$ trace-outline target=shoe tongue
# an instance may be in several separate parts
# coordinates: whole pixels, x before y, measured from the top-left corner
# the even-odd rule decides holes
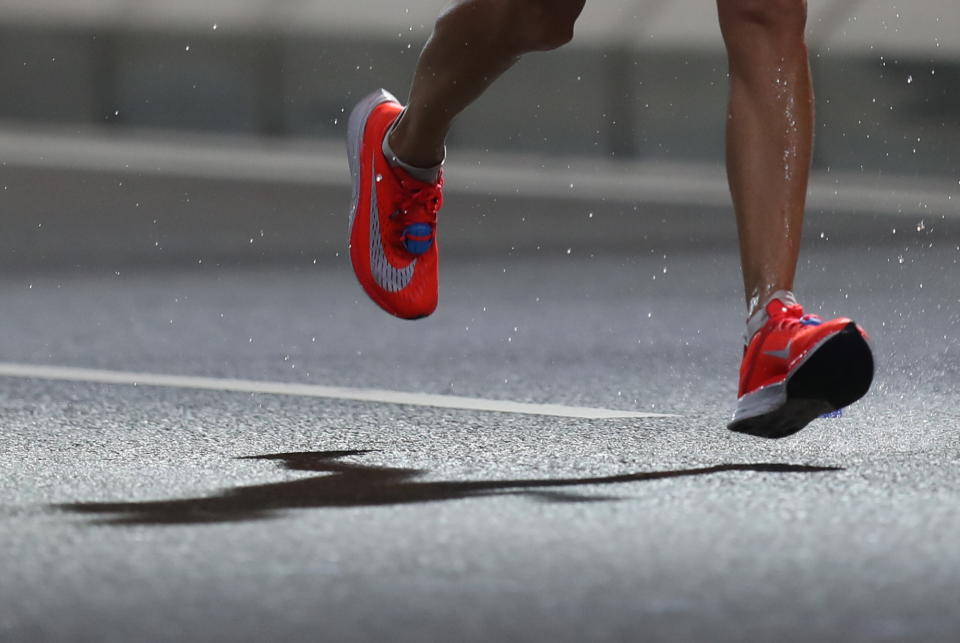
[[[754,313],[747,321],[747,327],[745,337],[745,344],[766,324],[769,319],[784,316],[787,312],[788,308],[792,306],[800,306],[792,292],[784,290],[780,290],[775,292],[769,296],[767,302],[762,308],[758,308]]]
[[[771,305],[775,305],[777,309],[784,308],[791,306],[800,305],[792,291],[781,290],[775,292],[769,296],[768,301],[765,307],[769,312]]]
[[[802,309],[792,292],[786,291],[776,291],[770,298],[764,309],[768,317],[773,318],[784,316],[788,314],[793,314],[799,309],[802,316]]]
[[[398,167],[391,167],[392,174],[404,191],[412,194],[417,192],[442,190],[443,184],[443,174],[441,171],[437,176],[436,181],[432,182],[424,181],[412,175],[402,168]]]
[[[780,301],[779,299],[774,299],[767,304],[766,311],[769,318],[776,318],[789,315],[792,312],[796,310],[796,308],[799,304]]]

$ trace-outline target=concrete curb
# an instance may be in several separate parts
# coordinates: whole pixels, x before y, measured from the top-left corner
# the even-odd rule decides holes
[[[187,135],[158,137],[156,133],[76,133],[0,128],[0,164],[10,167],[154,176],[347,188],[350,182],[341,142]],[[481,153],[471,150],[452,150],[446,167],[448,192],[500,197],[521,195],[530,198],[561,198],[570,200],[702,205],[722,208],[730,202],[724,168],[719,164],[636,161],[615,162],[589,157],[548,158],[538,155],[495,153]],[[944,178],[922,178],[863,173],[814,171],[808,195],[808,207],[812,210],[889,215],[960,217],[960,181]]]
[[[10,270],[56,270],[73,267],[128,268],[132,266],[293,264],[308,267],[343,260],[349,180],[341,144],[255,138],[130,135],[0,130],[0,199],[4,236],[0,243],[0,267]],[[450,150],[448,202],[442,234],[444,250],[455,256],[494,255],[537,257],[567,251],[587,252],[630,250],[637,247],[682,249],[736,243],[723,169],[719,164],[616,163],[589,158],[550,158]],[[948,181],[819,172],[811,185],[807,224],[823,240],[849,244],[899,242],[892,230],[918,227],[947,237],[960,236],[960,188]]]

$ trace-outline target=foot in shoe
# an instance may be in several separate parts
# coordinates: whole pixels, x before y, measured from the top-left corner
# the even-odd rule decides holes
[[[351,262],[359,283],[368,296],[384,310],[398,317],[412,319],[425,317],[436,309],[438,298],[438,246],[436,236],[437,215],[442,203],[443,172],[437,171],[436,182],[423,182],[389,160],[383,153],[384,140],[403,108],[394,97],[383,89],[362,100],[352,112],[348,127],[348,150],[353,186],[349,239]]]
[[[779,291],[748,324],[749,338],[741,365],[737,407],[728,428],[735,431],[768,438],[779,438],[793,434],[818,417],[849,405],[867,393],[873,378],[874,364],[868,334],[848,317],[825,321],[814,315],[807,315],[790,292]]]

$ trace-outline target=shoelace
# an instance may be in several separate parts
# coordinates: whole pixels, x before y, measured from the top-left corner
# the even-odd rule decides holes
[[[402,188],[403,197],[398,205],[398,209],[391,215],[391,219],[397,223],[398,234],[402,237],[405,230],[411,225],[417,223],[425,223],[431,225],[431,230],[435,226],[438,212],[442,206],[443,200],[442,190],[443,182],[442,175],[435,185],[418,182],[400,177],[399,181]]]

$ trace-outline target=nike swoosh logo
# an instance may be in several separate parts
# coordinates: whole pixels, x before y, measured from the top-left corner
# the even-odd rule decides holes
[[[372,164],[373,177],[371,182],[372,192],[370,219],[370,258],[371,270],[374,280],[380,287],[389,292],[397,292],[405,288],[411,282],[417,260],[415,259],[403,269],[398,269],[391,264],[386,256],[383,244],[379,222],[376,173],[375,160]]]
[[[764,354],[767,355],[784,360],[789,359],[790,355],[790,350],[792,342],[789,342],[784,349],[776,351],[765,351]]]

